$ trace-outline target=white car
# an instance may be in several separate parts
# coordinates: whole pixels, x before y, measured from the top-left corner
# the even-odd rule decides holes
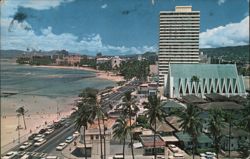
[[[73,141],[75,137],[74,136],[70,136],[66,138],[65,142],[68,143],[72,142]]]
[[[3,155],[2,159],[11,159],[15,157],[16,155],[17,157],[18,152],[14,151],[12,151],[8,152],[4,157]]]
[[[175,145],[171,144],[167,146],[169,147],[169,148],[172,152],[177,153],[178,151],[178,149]]]
[[[36,143],[35,141],[34,146],[37,147],[45,143],[46,141],[46,139],[42,138],[40,138]]]
[[[30,142],[26,142],[22,144],[19,148],[20,150],[24,150],[31,146],[33,144]]]
[[[74,137],[78,137],[80,135],[78,131],[75,131],[73,134]]]
[[[65,142],[61,143],[56,147],[56,150],[60,151],[64,149],[67,145],[67,143],[63,143]]]
[[[34,139],[34,141],[38,141],[40,139],[45,137],[46,136],[42,134],[38,134]]]
[[[206,158],[208,159],[212,159],[216,158],[216,154],[212,152],[206,152],[205,155],[206,153]]]
[[[50,134],[55,130],[53,129],[48,129],[45,133],[46,135]]]

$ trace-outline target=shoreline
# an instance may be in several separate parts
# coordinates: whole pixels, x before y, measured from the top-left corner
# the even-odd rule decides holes
[[[18,131],[16,131],[17,124],[17,118],[15,114],[15,110],[17,109],[18,105],[24,105],[25,109],[29,110],[25,117],[27,126],[27,130],[23,129],[20,132],[24,142],[30,134],[39,131],[42,127],[46,127],[45,122],[50,123],[57,119],[58,115],[57,114],[57,107],[59,103],[60,114],[58,118],[64,117],[68,115],[72,112],[72,108],[76,105],[74,104],[77,97],[69,98],[61,98],[52,99],[47,96],[43,96],[38,98],[35,96],[28,96],[23,100],[22,96],[17,96],[19,97],[14,99],[6,98],[6,101],[1,101],[1,104],[5,104],[6,108],[8,108],[4,114],[1,113],[1,149],[8,149],[17,144]],[[92,68],[86,67],[81,67],[59,66],[50,66],[43,65],[39,66],[30,66],[35,67],[57,69],[67,69],[78,70],[91,71],[95,74],[95,78],[103,79],[115,82],[123,80],[123,76],[117,76],[110,72],[96,70]],[[23,122],[21,119],[20,122],[23,128]],[[8,113],[9,111],[14,112],[12,113]]]
[[[124,77],[122,76],[116,75],[111,72],[107,72],[94,69],[94,68],[87,67],[83,67],[67,66],[62,66],[46,65],[41,65],[37,66],[32,66],[30,67],[45,68],[60,69],[64,69],[81,70],[95,72],[97,78],[102,79],[110,80],[116,82],[123,81],[124,79]]]

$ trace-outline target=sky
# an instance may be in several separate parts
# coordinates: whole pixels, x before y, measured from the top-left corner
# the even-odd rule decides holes
[[[40,50],[47,51],[64,49],[70,52],[83,54],[94,55],[98,52],[109,55],[141,54],[147,51],[158,51],[159,33],[159,15],[160,11],[174,11],[176,6],[191,5],[193,11],[200,11],[200,48],[212,48],[230,46],[244,45],[249,44],[249,0],[1,0],[1,22],[0,26],[1,32],[1,49],[5,50],[10,49],[27,50]],[[14,17],[16,13],[24,13],[27,17],[17,21]]]

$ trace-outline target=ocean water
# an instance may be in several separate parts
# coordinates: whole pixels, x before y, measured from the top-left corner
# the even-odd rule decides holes
[[[7,97],[1,97],[1,115],[11,114],[15,114],[15,109],[24,104],[31,112],[50,111],[47,109],[54,109],[55,105],[59,105],[60,109],[63,109],[67,107],[67,105],[73,102],[73,98],[77,96],[81,91],[83,89],[87,87],[92,87],[100,89],[109,86],[113,86],[116,84],[114,82],[106,80],[96,78],[94,72],[89,71],[66,69],[61,69],[34,67],[27,65],[19,65],[7,60],[1,59],[1,92],[11,91],[18,92],[18,94]]]

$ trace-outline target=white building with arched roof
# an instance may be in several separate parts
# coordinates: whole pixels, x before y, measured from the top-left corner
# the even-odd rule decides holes
[[[238,75],[237,69],[235,64],[170,64],[170,67],[168,76],[169,77],[165,76],[165,95],[171,98],[179,98],[179,97],[192,94],[204,98],[205,94],[216,93],[227,96],[236,95],[245,96],[246,92],[243,80],[243,77]],[[195,81],[191,79],[195,76],[197,80]]]

